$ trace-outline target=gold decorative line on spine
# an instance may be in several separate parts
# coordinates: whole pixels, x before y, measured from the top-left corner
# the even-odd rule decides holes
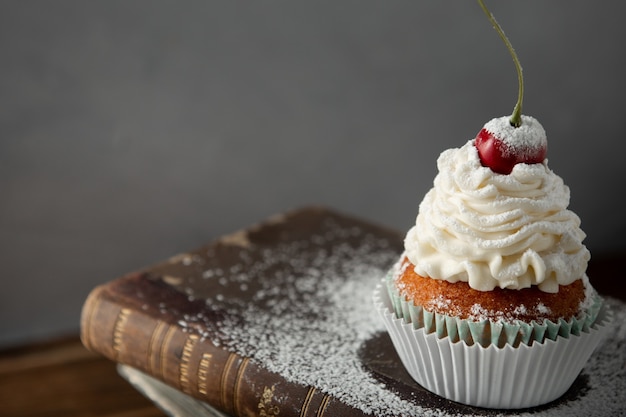
[[[161,344],[159,352],[159,370],[160,374],[164,379],[165,375],[165,370],[167,354],[167,348],[169,344],[175,333],[176,328],[173,326],[168,326],[168,329]]]
[[[249,362],[249,358],[244,358],[237,372],[234,388],[233,397],[233,402],[235,411],[234,415],[242,415],[239,411],[239,391],[241,379],[244,372]]]
[[[198,377],[198,390],[202,395],[207,395],[208,391],[207,377],[210,364],[212,360],[212,354],[207,353],[203,353],[202,357],[199,364]]]
[[[147,354],[149,373],[154,373],[157,365],[158,356],[154,353],[159,350],[155,348],[155,344],[162,334],[163,330],[166,326],[164,322],[158,322],[153,331],[148,345]]]
[[[327,395],[325,395],[318,409],[316,416],[318,417],[322,417],[325,412],[327,406],[329,401],[330,401],[330,397]]]
[[[237,357],[235,354],[231,353],[227,360],[221,376],[220,387],[222,407],[224,409],[226,409],[228,399],[226,394],[227,390],[226,387],[227,377],[230,369],[233,363]]]
[[[122,341],[124,334],[125,327],[131,314],[131,309],[123,308],[118,315],[115,322],[113,332],[113,349],[116,355],[119,355],[120,351],[121,351]]]
[[[198,336],[194,334],[190,334],[185,342],[183,347],[179,369],[179,381],[182,391],[187,393],[191,393],[191,386],[189,376],[189,366],[191,357],[196,341],[198,340]]]
[[[300,417],[304,417],[307,415],[310,404],[313,397],[316,391],[316,388],[312,387],[311,387],[308,392],[303,403],[303,405],[300,413]]]

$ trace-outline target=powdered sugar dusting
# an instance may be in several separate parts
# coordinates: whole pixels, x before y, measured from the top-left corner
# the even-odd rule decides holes
[[[552,310],[543,303],[540,303],[535,306],[529,307],[523,304],[517,306],[510,312],[488,309],[479,304],[473,304],[467,317],[470,321],[480,322],[488,320],[508,323],[512,323],[524,316],[531,317],[538,322],[542,322],[547,319]]]
[[[266,283],[254,296],[255,303],[246,305],[238,316],[225,319],[221,326],[228,347],[241,355],[253,358],[271,371],[278,373],[288,380],[307,385],[312,385],[350,405],[378,416],[403,414],[410,415],[441,416],[440,410],[427,410],[403,400],[387,389],[357,362],[357,352],[363,342],[384,328],[378,320],[370,302],[372,290],[385,271],[376,265],[389,264],[398,254],[386,248],[384,242],[366,238],[366,244],[356,248],[339,243],[332,252],[320,251],[311,259],[301,260],[293,247],[280,247],[266,253],[266,265],[258,266],[251,276],[262,276],[262,270],[271,270],[273,264],[287,262],[297,266],[302,262],[312,264],[303,268],[304,273],[298,276],[285,275]],[[324,244],[327,239],[337,239],[331,235],[313,237],[313,244]],[[320,275],[326,275],[325,286],[318,286]]]
[[[252,245],[240,253],[240,263],[228,269],[207,268],[199,276],[211,284],[211,291],[188,295],[205,301],[206,313],[185,316],[180,323],[184,328],[252,360],[292,381],[305,385],[312,385],[350,405],[374,416],[402,416],[450,417],[454,415],[438,408],[425,407],[403,399],[373,376],[360,361],[358,351],[365,341],[384,329],[372,305],[372,291],[390,267],[397,261],[399,255],[387,242],[356,228],[342,228],[330,222],[324,234],[314,235],[307,239],[261,249],[261,260],[250,258],[249,251],[258,250]],[[592,358],[583,372],[589,379],[589,389],[583,396],[550,408],[518,413],[478,412],[475,415],[564,416],[590,416],[600,410],[608,410],[608,415],[617,415],[626,411],[626,353],[623,347],[626,342],[626,304],[609,298],[609,303],[614,311],[616,331]],[[225,297],[218,289],[235,285],[246,297]],[[223,320],[215,324],[211,311],[225,312]]]
[[[547,315],[551,314],[551,309],[543,304],[544,303],[539,303],[536,307],[538,312],[543,315]]]
[[[580,227],[580,218],[568,208],[570,191],[561,178],[548,168],[547,163],[517,164],[510,175],[501,175],[482,165],[473,141],[467,141],[462,147],[443,151],[437,161],[439,171],[434,180],[434,186],[427,193],[420,204],[415,224],[406,234],[405,243],[406,254],[420,276],[452,282],[465,281],[474,289],[487,292],[495,288],[520,289],[536,285],[542,291],[556,293],[559,285],[569,285],[585,272],[590,253],[582,242],[586,235]]]
[[[512,126],[510,122],[510,116],[495,118],[491,120],[484,125],[484,129],[491,133],[501,141],[505,146],[501,149],[509,155],[528,156],[533,154],[534,150],[547,147],[547,139],[545,131],[542,125],[533,117],[521,115],[522,123],[519,127]]]

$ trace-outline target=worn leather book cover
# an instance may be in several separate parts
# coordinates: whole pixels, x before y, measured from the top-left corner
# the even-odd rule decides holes
[[[120,364],[134,368],[191,397],[206,403],[231,416],[325,416],[404,415],[444,416],[449,415],[502,415],[502,411],[479,409],[451,402],[430,393],[411,380],[399,360],[373,309],[371,293],[402,252],[404,234],[323,207],[306,207],[273,217],[261,223],[223,237],[209,244],[95,287],[85,302],[81,319],[81,338],[86,347]],[[588,389],[583,375],[563,398],[534,412],[549,411],[561,403],[573,401]]]

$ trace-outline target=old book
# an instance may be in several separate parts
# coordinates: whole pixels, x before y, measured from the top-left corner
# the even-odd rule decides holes
[[[400,251],[401,236],[395,232],[321,208],[305,208],[274,217],[260,224],[224,237],[204,247],[175,256],[163,262],[129,274],[93,289],[84,305],[81,320],[81,337],[85,346],[117,362],[138,369],[193,397],[198,398],[233,416],[264,415],[365,415],[370,411],[357,408],[355,399],[335,390],[332,374],[326,382],[324,372],[306,369],[319,363],[295,363],[306,360],[315,347],[329,358],[313,359],[331,364],[346,353],[341,344],[352,338],[350,325],[337,319],[350,302],[337,306],[339,296],[351,297],[334,291],[354,287],[355,274],[365,274],[363,284],[370,286],[384,274]],[[371,310],[371,295],[361,301]],[[309,374],[326,387],[307,380]],[[291,334],[281,334],[280,330],[290,330]],[[310,333],[297,327],[308,326]]]
[[[477,409],[448,401],[428,392],[412,381],[402,366],[381,323],[373,310],[371,293],[401,253],[404,234],[326,208],[308,207],[276,216],[256,225],[221,238],[207,245],[129,274],[95,288],[86,300],[81,317],[81,337],[86,347],[102,354],[126,368],[163,383],[172,390],[159,391],[163,401],[180,401],[184,397],[230,416],[276,416],[501,415],[500,411]],[[601,388],[589,387],[589,376],[581,375],[570,391],[554,403],[532,411],[538,415],[568,415],[588,393]]]

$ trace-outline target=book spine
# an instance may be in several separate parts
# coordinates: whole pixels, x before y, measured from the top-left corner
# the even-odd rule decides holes
[[[122,305],[114,296],[109,296],[105,287],[97,287],[90,294],[84,304],[81,319],[81,339],[85,347],[106,357],[115,362],[131,366],[148,374],[183,392],[209,404],[232,416],[284,417],[289,416],[361,416],[365,414],[314,388],[287,381],[279,375],[268,371],[249,359],[219,347],[211,342],[185,330],[176,324],[166,322],[133,306]]]

